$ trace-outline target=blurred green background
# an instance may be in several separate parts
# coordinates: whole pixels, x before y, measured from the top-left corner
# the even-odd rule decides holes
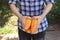
[[[9,8],[8,1],[9,0],[0,0],[0,34],[6,34],[13,33],[17,33],[17,17],[14,15],[12,13]],[[51,23],[52,25],[55,24],[60,24],[60,20],[59,22],[60,18],[60,0],[55,0],[55,4],[53,8],[49,14],[48,13],[47,18],[50,26]]]

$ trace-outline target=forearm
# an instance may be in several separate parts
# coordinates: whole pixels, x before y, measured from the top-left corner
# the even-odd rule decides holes
[[[9,4],[10,8],[14,15],[15,14],[20,20],[22,15],[18,12],[18,11],[15,5],[16,4]]]
[[[52,3],[48,3],[44,10],[43,11],[42,18],[43,18],[49,13],[52,8],[53,4]]]

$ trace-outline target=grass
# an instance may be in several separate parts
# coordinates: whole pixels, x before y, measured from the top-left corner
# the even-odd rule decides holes
[[[17,17],[15,16],[10,16],[12,17],[8,18],[8,22],[5,23],[4,27],[1,27],[0,25],[0,34],[8,34],[17,33],[18,29],[17,31]]]

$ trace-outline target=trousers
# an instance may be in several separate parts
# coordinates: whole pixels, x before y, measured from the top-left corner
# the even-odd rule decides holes
[[[36,34],[32,34],[25,32],[22,30],[18,28],[18,39],[21,40],[45,40],[45,37],[46,31],[40,32]]]

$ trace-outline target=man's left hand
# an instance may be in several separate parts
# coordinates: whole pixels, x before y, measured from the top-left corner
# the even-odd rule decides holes
[[[38,26],[39,26],[43,19],[43,17],[41,16],[34,16],[31,18],[37,18],[38,20]]]

